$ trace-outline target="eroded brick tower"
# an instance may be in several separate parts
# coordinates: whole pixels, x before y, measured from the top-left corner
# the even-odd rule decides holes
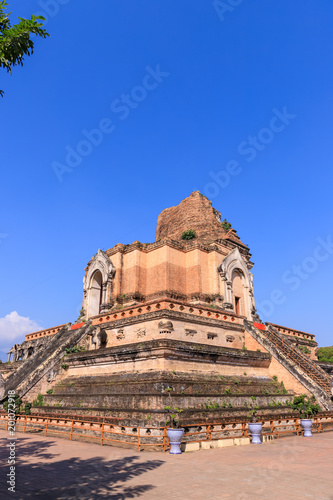
[[[136,242],[129,245],[118,244],[105,252],[98,250],[85,269],[83,307],[81,319],[74,325],[65,325],[27,335],[25,343],[14,347],[15,364],[2,367],[4,390],[15,388],[26,400],[32,400],[39,391],[44,394],[45,405],[37,410],[44,413],[58,412],[111,416],[129,425],[164,425],[166,408],[172,396],[173,405],[183,409],[184,421],[193,422],[222,415],[246,416],[250,396],[255,395],[262,412],[272,412],[272,400],[280,413],[289,410],[285,403],[293,394],[314,393],[323,408],[331,409],[330,390],[331,379],[315,361],[316,344],[314,335],[277,325],[262,324],[256,313],[254,299],[251,254],[230,225],[221,221],[221,215],[207,198],[195,191],[177,206],[163,210],[158,218],[155,243]],[[306,347],[307,354],[302,353],[296,346]],[[71,352],[63,363],[65,349]],[[54,394],[45,394],[51,387]]]

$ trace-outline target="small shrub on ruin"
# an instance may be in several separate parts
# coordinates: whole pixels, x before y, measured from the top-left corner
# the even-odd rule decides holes
[[[22,401],[19,395],[17,394],[13,395],[15,396],[10,396],[11,403],[10,404],[10,410],[14,410],[15,412],[15,414],[17,414],[21,411],[20,410],[22,403]],[[7,395],[3,402],[3,408],[7,413],[8,411],[9,404],[8,397],[8,396]],[[14,404],[12,401],[14,398]]]
[[[65,349],[66,355],[74,353],[76,353],[84,351],[86,349],[82,346],[75,346],[71,348],[67,348]]]
[[[39,393],[34,401],[33,400],[32,406],[35,407],[40,407],[44,405],[43,396],[43,395]]]
[[[232,227],[231,223],[229,223],[225,218],[221,223],[221,225],[223,228],[224,229],[227,231],[229,231]]]
[[[32,404],[30,403],[26,403],[24,407],[24,412],[26,415],[30,415],[31,414],[31,410]]]
[[[182,234],[181,238],[184,240],[190,240],[196,238],[196,234],[194,230],[190,229],[191,230],[184,231]]]
[[[307,346],[302,345],[298,345],[297,348],[302,352],[307,355],[310,355],[311,354],[311,350],[306,347]]]

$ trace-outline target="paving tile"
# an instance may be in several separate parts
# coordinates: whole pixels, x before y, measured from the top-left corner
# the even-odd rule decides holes
[[[273,442],[260,445],[236,446],[197,451],[180,455],[172,455],[154,452],[138,452],[131,450],[81,442],[72,442],[59,438],[46,438],[42,436],[17,433],[17,490],[15,495],[8,495],[6,483],[7,466],[6,432],[0,430],[0,498],[26,499],[65,500],[78,499],[118,499],[141,498],[145,500],[187,499],[196,500],[208,499],[257,500],[265,499],[276,500],[333,500],[333,432],[317,434],[312,438],[294,437],[282,438]]]

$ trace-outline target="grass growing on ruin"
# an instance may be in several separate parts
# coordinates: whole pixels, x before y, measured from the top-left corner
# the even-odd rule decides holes
[[[298,345],[297,348],[302,352],[307,355],[310,355],[311,354],[311,350],[306,347],[307,346],[302,345]]]
[[[190,240],[196,238],[196,234],[194,230],[190,229],[188,230],[183,232],[181,238],[184,240]]]
[[[44,406],[43,395],[39,393],[34,401],[33,400],[32,406],[35,407],[39,407]]]
[[[333,363],[333,346],[329,347],[323,347],[318,349],[317,354],[318,360],[321,362],[329,363]]]

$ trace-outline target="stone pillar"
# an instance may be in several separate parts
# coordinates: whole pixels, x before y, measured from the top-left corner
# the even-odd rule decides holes
[[[18,360],[18,354],[17,345],[19,344],[14,344],[16,345],[12,348],[14,349],[13,356],[13,362],[19,361]]]
[[[88,293],[86,288],[84,288],[83,294],[82,309],[87,310],[87,297]]]
[[[226,271],[222,263],[218,268],[219,273],[221,277],[222,285],[222,289],[223,299],[224,301],[222,305],[223,309],[234,310],[233,301],[232,282],[228,280]]]
[[[110,301],[112,290],[112,277],[109,277],[107,284],[106,294],[106,298],[105,300],[108,304]]]
[[[110,294],[109,289],[110,291],[111,283],[109,279],[108,280],[102,283],[102,302],[100,308],[101,315],[102,314],[106,313],[111,309],[111,305],[109,300]]]

